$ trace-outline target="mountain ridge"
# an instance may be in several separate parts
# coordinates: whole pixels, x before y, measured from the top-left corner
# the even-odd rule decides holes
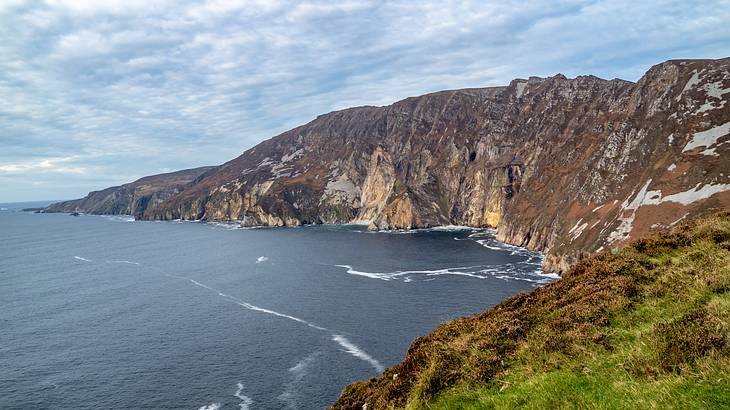
[[[451,224],[496,228],[499,240],[546,253],[545,271],[563,271],[590,253],[615,246],[708,209],[723,209],[730,206],[730,186],[727,135],[730,129],[730,58],[714,60],[670,60],[653,66],[637,83],[581,75],[571,80],[560,74],[545,78],[515,79],[506,86],[441,91],[404,99],[383,107],[365,106],[333,111],[263,142],[222,165],[199,175],[195,180],[134,212],[135,218],[151,220],[188,219],[238,221],[245,226],[291,226],[312,223],[368,223],[374,229],[409,229]]]

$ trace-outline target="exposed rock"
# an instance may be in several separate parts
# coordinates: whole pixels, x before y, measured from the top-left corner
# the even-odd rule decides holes
[[[44,209],[43,212],[66,212],[78,215],[78,212],[93,214],[132,215],[139,218],[147,207],[156,206],[188,187],[194,180],[215,167],[203,167],[144,177],[134,182],[89,193],[85,198],[55,203]]]
[[[586,76],[569,79],[562,75],[513,81],[510,86],[446,91],[411,98],[383,107],[359,107],[333,112],[257,145],[232,161],[206,173],[180,192],[134,208],[129,201],[111,197],[98,212],[130,212],[143,219],[191,219],[240,221],[245,225],[285,226],[314,223],[368,223],[372,229],[417,228],[448,224],[497,227],[499,240],[547,252],[544,268],[561,272],[591,252],[618,246],[659,226],[669,226],[690,215],[730,206],[730,103],[730,58],[718,60],[673,60],[655,66],[637,83]]]

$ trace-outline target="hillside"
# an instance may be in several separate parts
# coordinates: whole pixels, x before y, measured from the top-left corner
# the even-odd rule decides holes
[[[436,409],[527,408],[730,408],[730,213],[720,213],[680,224],[672,229],[632,243],[626,247],[605,251],[580,262],[558,281],[528,293],[522,293],[481,314],[448,322],[413,342],[403,362],[386,370],[381,377],[349,385],[332,408],[343,409],[432,408]]]
[[[286,226],[315,223],[366,223],[373,229],[419,228],[450,224],[497,228],[499,240],[545,252],[544,270],[563,271],[589,253],[611,248],[709,209],[726,209],[730,203],[730,58],[716,60],[671,60],[652,67],[637,83],[586,76],[569,79],[560,74],[546,78],[516,79],[506,86],[445,91],[406,99],[384,107],[358,107],[329,113],[264,142],[204,175],[179,192],[131,208],[125,195],[119,203],[93,208],[94,212],[125,209],[143,219],[235,220],[246,226]]]
[[[216,167],[202,167],[144,177],[130,183],[104,189],[100,191],[90,192],[85,198],[55,203],[46,208],[43,212],[82,212],[93,214],[131,215],[140,218],[146,208],[156,206],[186,188],[205,172],[210,171]]]

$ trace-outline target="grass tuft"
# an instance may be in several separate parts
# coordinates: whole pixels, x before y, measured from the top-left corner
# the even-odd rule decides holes
[[[532,292],[519,294],[478,315],[447,322],[412,344],[403,362],[386,370],[384,376],[348,386],[333,407],[347,409],[389,409],[393,408],[426,409],[596,408],[609,409],[640,408],[730,408],[730,231],[730,213],[726,212],[684,223],[674,229],[583,260],[556,282]]]

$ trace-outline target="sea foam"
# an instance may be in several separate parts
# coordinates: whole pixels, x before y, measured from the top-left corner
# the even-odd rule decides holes
[[[197,281],[191,278],[169,274],[163,274],[166,276],[179,279],[186,280],[195,285],[203,288],[215,293],[220,296],[238,305],[247,309],[283,318],[297,322],[320,331],[328,331],[328,329],[314,324],[303,319],[290,315],[257,306],[249,303],[230,295],[228,295],[219,290]],[[343,336],[338,334],[332,334],[330,338],[344,348],[346,352],[372,365],[378,372],[382,372],[384,368],[378,361]]]
[[[345,349],[346,352],[356,357],[369,363],[380,373],[384,371],[384,367],[375,359],[357,346],[355,345],[342,335],[335,334],[332,335],[332,339]]]
[[[249,410],[250,406],[253,404],[253,400],[249,397],[245,395],[242,394],[244,387],[244,386],[241,382],[237,382],[237,391],[233,395],[241,400],[241,402],[239,406],[241,410]]]
[[[110,260],[106,262],[108,263],[117,264],[128,264],[135,265],[139,266],[140,264],[137,262],[130,261],[124,260]]]
[[[310,366],[321,353],[317,352],[312,354],[311,354],[301,360],[294,366],[288,370],[292,377],[291,381],[286,384],[284,390],[277,398],[285,404],[288,409],[297,409],[301,407],[297,399],[299,389],[298,387],[302,382],[308,373]]]

